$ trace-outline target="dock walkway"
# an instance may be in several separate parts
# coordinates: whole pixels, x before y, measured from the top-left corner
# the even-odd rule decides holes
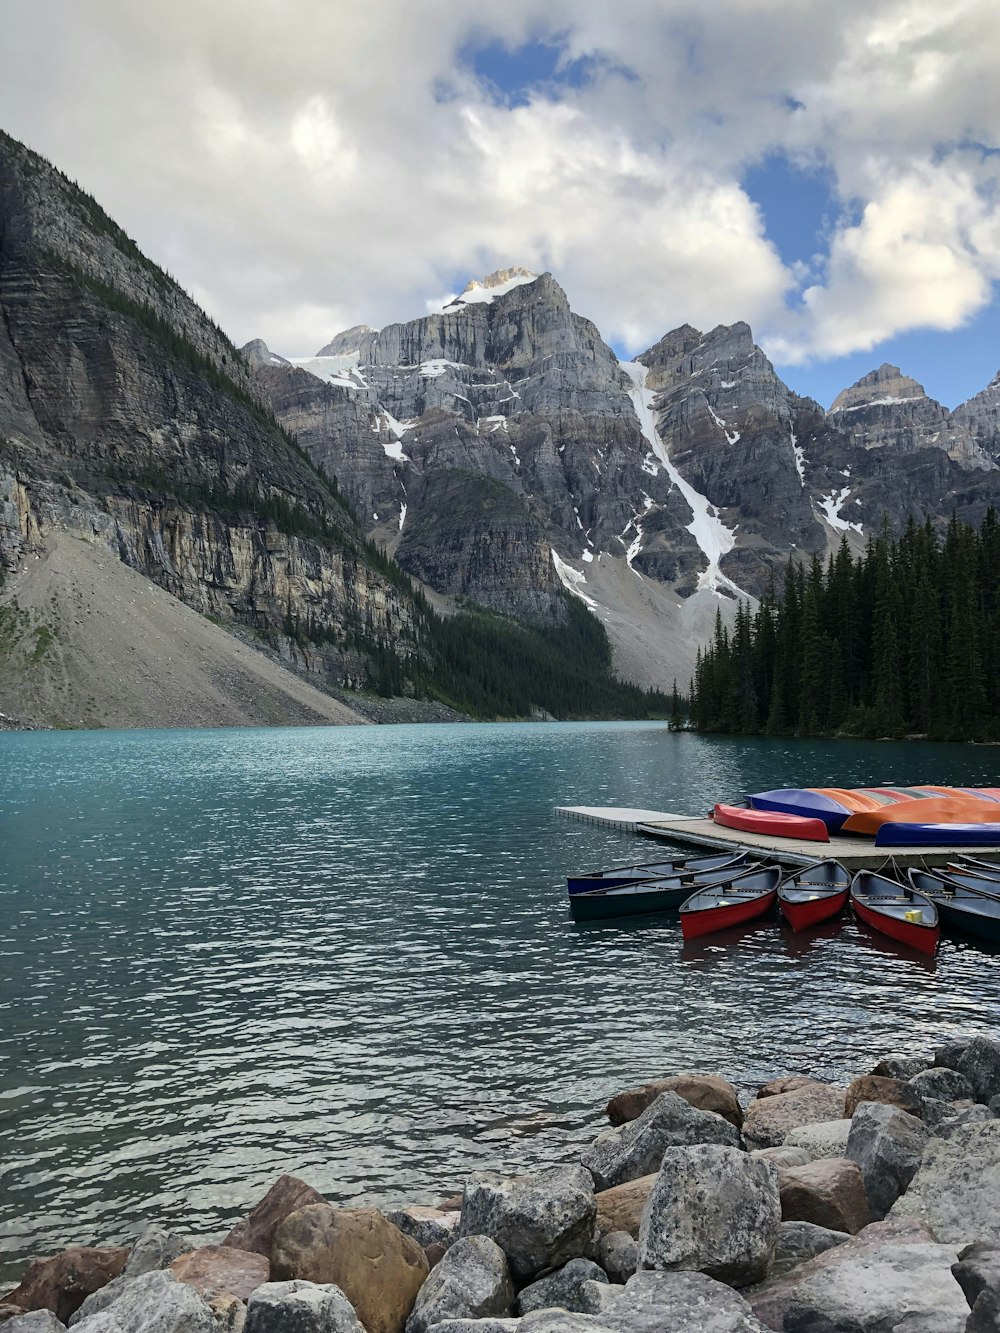
[[[920,847],[876,848],[873,839],[836,835],[827,843],[777,838],[724,827],[705,817],[689,817],[667,812],[615,807],[556,806],[556,814],[628,830],[647,837],[664,840],[675,844],[713,850],[747,851],[784,864],[799,865],[813,860],[834,857],[848,870],[876,869],[891,859],[900,867],[942,865],[970,849],[976,856],[1000,856],[1000,848]]]

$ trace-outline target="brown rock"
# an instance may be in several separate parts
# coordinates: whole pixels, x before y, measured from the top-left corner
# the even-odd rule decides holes
[[[313,1204],[291,1214],[276,1228],[271,1257],[271,1280],[276,1281],[298,1278],[314,1282],[337,1284],[351,1302],[368,1333],[402,1333],[418,1291],[429,1272],[429,1263],[421,1247],[389,1222],[378,1210],[338,1208],[326,1204]]]
[[[463,1201],[463,1193],[458,1193],[441,1201],[435,1206],[437,1210],[444,1212],[456,1211],[460,1213]]]
[[[612,1125],[619,1125],[635,1119],[664,1091],[673,1091],[697,1109],[714,1112],[726,1119],[738,1129],[743,1124],[743,1115],[736,1092],[731,1083],[720,1077],[705,1075],[681,1074],[649,1083],[640,1087],[624,1091],[611,1098],[607,1105],[607,1114]]]
[[[326,1202],[323,1196],[301,1179],[287,1174],[281,1176],[245,1218],[239,1221],[221,1245],[269,1256],[276,1227],[290,1214],[310,1204]]]
[[[850,1119],[861,1102],[879,1102],[895,1106],[912,1115],[922,1119],[922,1101],[919,1091],[910,1085],[897,1079],[872,1075],[864,1075],[856,1078],[850,1083],[845,1097],[844,1115]]]
[[[180,1281],[192,1287],[203,1297],[207,1292],[227,1292],[246,1302],[255,1289],[269,1280],[270,1265],[267,1257],[260,1254],[236,1249],[228,1245],[219,1244],[196,1248],[181,1255],[171,1263],[169,1271]]]
[[[639,1226],[646,1201],[657,1176],[653,1173],[597,1193],[595,1197],[597,1206],[596,1225],[600,1233],[625,1232],[638,1240]]]
[[[778,1077],[760,1086],[755,1095],[755,1100],[764,1099],[813,1086],[829,1086],[807,1076],[795,1075]]]
[[[447,1252],[447,1247],[439,1242],[433,1242],[423,1247],[424,1253],[428,1263],[429,1269],[433,1269],[441,1260]]]
[[[779,1169],[779,1186],[783,1221],[805,1221],[833,1230],[855,1234],[872,1221],[865,1193],[862,1174],[856,1163],[844,1158],[825,1158],[797,1168]]]
[[[100,1289],[120,1274],[130,1252],[127,1247],[72,1247],[53,1256],[40,1257],[31,1263],[17,1288],[0,1298],[0,1303],[17,1306],[21,1312],[39,1309],[50,1309],[64,1324],[88,1296]]]
[[[748,1149],[781,1146],[787,1133],[793,1128],[840,1118],[843,1111],[843,1090],[813,1080],[808,1085],[783,1093],[776,1093],[750,1103],[744,1119],[743,1134]]]
[[[230,1292],[223,1292],[206,1299],[215,1321],[215,1333],[242,1333],[246,1318],[247,1308],[243,1300]]]

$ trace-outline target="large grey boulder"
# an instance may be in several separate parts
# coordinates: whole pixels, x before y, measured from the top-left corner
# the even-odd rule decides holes
[[[499,1245],[483,1234],[457,1240],[435,1266],[420,1290],[406,1324],[406,1333],[421,1333],[447,1319],[475,1319],[507,1316],[515,1295],[506,1255]]]
[[[951,1245],[937,1243],[930,1232],[920,1224],[881,1222],[870,1225],[855,1237],[820,1254],[752,1293],[749,1300],[755,1313],[770,1329],[813,1333],[963,1333],[969,1308],[950,1270],[955,1251]]]
[[[985,1123],[997,1119],[992,1110],[981,1104],[975,1103],[956,1111],[954,1115],[941,1122],[935,1131],[938,1136],[946,1139],[953,1137],[957,1130],[967,1125]]]
[[[883,1057],[875,1067],[870,1071],[873,1076],[891,1078],[904,1080],[911,1079],[917,1074],[931,1067],[932,1058],[928,1056],[913,1056],[904,1054],[894,1053]]]
[[[389,1211],[385,1215],[391,1223],[425,1249],[432,1244],[442,1245],[446,1250],[456,1240],[459,1217],[458,1211],[449,1211],[428,1207],[412,1206],[406,1208]]]
[[[988,1122],[961,1126],[946,1140],[935,1137],[927,1145],[920,1164],[905,1193],[892,1206],[889,1216],[893,1220],[916,1219],[928,1226],[939,1241],[965,1246],[981,1239],[1000,1244],[1000,1121],[995,1119]]]
[[[114,1300],[98,1311],[83,1318],[74,1326],[83,1333],[215,1333],[215,1321],[208,1305],[192,1287],[179,1281],[169,1271],[153,1270],[121,1284],[114,1294]]]
[[[465,1186],[459,1229],[460,1237],[488,1236],[506,1253],[513,1274],[521,1280],[585,1254],[591,1249],[596,1215],[593,1179],[582,1166],[564,1166],[529,1175],[507,1176],[484,1172],[471,1177]]]
[[[932,1133],[921,1120],[893,1106],[883,1103],[861,1103],[852,1120],[845,1154],[860,1167],[870,1210],[876,1220],[882,1219],[910,1183],[920,1164],[923,1153]]]
[[[750,1103],[745,1115],[743,1130],[746,1146],[750,1149],[782,1146],[790,1131],[800,1126],[844,1118],[844,1090],[824,1084],[813,1082],[788,1092],[756,1099]]]
[[[539,1311],[524,1317],[518,1327],[518,1333],[768,1333],[764,1326],[754,1317],[746,1300],[731,1288],[700,1272],[639,1272],[625,1286],[601,1289],[605,1294],[595,1315],[566,1314],[555,1310]]]
[[[805,1150],[812,1160],[844,1157],[847,1142],[852,1123],[850,1119],[841,1118],[830,1121],[803,1125],[789,1131],[784,1140],[784,1148],[797,1148]]]
[[[194,1244],[190,1238],[170,1232],[156,1224],[145,1228],[134,1243],[121,1274],[122,1278],[133,1278],[151,1271],[168,1268],[175,1258],[191,1250]]]
[[[935,1048],[934,1055],[933,1067],[958,1070],[960,1061],[970,1043],[971,1038],[963,1038],[944,1043]]]
[[[846,1232],[838,1231],[805,1221],[782,1221],[770,1276],[779,1277],[820,1253],[851,1240],[851,1235]]]
[[[910,1085],[924,1095],[940,1099],[947,1102],[971,1098],[973,1094],[972,1086],[962,1073],[948,1068],[930,1068],[909,1079]]]
[[[37,1309],[17,1315],[2,1322],[4,1333],[64,1333],[65,1327],[53,1312],[47,1309]]]
[[[965,1326],[965,1333],[1000,1333],[1000,1293],[992,1289],[986,1289],[981,1293],[972,1309]]]
[[[773,1258],[781,1220],[777,1169],[769,1163],[755,1160],[732,1148],[713,1145],[667,1149],[648,1201],[639,1234],[639,1268],[662,1270],[693,1269],[732,1285],[746,1285],[764,1278]]]
[[[991,1288],[1000,1293],[1000,1247],[987,1242],[978,1242],[961,1249],[957,1262],[952,1265],[952,1273],[962,1288],[971,1309],[984,1289]]]
[[[243,1333],[364,1333],[364,1329],[353,1307],[339,1287],[333,1284],[321,1284],[296,1279],[287,1281],[262,1284],[250,1295]]]
[[[608,1277],[602,1268],[590,1260],[580,1258],[571,1261],[563,1267],[522,1289],[517,1300],[517,1307],[521,1314],[527,1314],[534,1310],[555,1307],[570,1311],[587,1312],[588,1303],[580,1297],[585,1283],[592,1282],[608,1285]]]
[[[958,1072],[964,1076],[972,1088],[972,1094],[977,1101],[987,1104],[992,1097],[1000,1094],[1000,1041],[978,1035],[971,1040],[958,1061]]]
[[[647,1175],[657,1170],[667,1148],[705,1143],[720,1144],[735,1148],[742,1146],[741,1134],[731,1123],[716,1113],[698,1110],[677,1094],[669,1091],[660,1094],[636,1119],[603,1132],[581,1156],[582,1165],[592,1174],[597,1190],[604,1190]]]

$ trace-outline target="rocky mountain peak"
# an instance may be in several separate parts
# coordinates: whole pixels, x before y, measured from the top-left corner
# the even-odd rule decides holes
[[[257,338],[245,344],[240,350],[245,360],[255,368],[274,365],[283,366],[290,366],[291,364],[287,359],[271,351],[263,339]]]
[[[918,382],[902,373],[899,367],[884,362],[881,366],[865,375],[853,385],[840,392],[830,408],[831,413],[854,410],[872,406],[893,405],[910,400],[927,398],[924,388]]]
[[[367,324],[359,324],[339,333],[316,353],[316,357],[343,356],[359,352],[377,336],[378,331]]]
[[[465,305],[492,301],[496,296],[504,294],[516,286],[533,282],[540,276],[520,266],[514,266],[497,270],[482,279],[471,279],[461,293],[445,304],[444,309],[449,310]]]

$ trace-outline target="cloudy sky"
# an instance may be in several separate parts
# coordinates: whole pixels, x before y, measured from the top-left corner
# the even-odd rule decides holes
[[[486,7],[468,0],[191,0],[5,0],[0,48],[0,124],[81,182],[147,251],[204,304],[238,343],[258,335],[286,355],[309,355],[341,327],[413,318],[473,277],[513,263],[551,272],[621,353],[635,352],[684,321],[701,328],[745,318],[792,386],[827,403],[838,389],[883,360],[897,361],[949,405],[980,389],[1000,367],[1000,77],[1000,23],[995,0],[513,0]]]

